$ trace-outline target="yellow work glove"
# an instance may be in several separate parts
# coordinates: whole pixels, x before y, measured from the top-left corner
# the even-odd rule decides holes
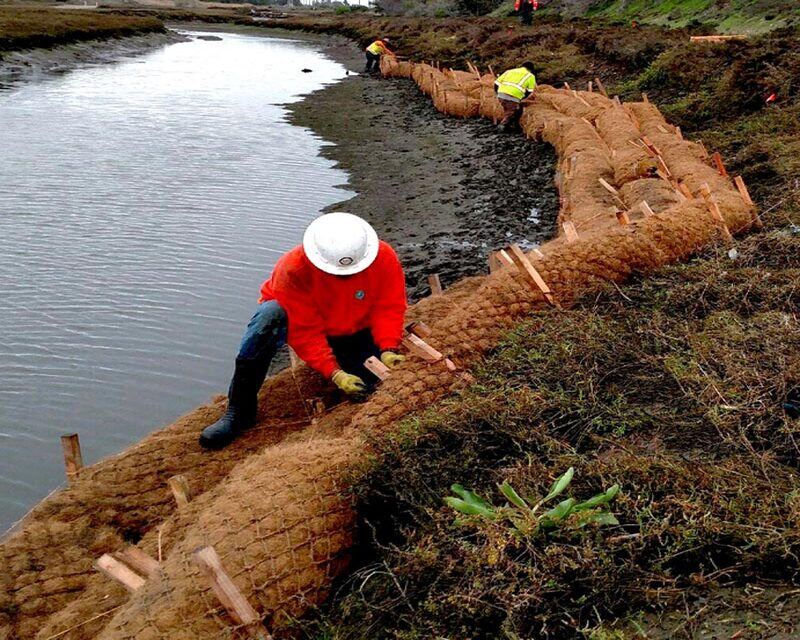
[[[359,377],[355,375],[347,373],[340,369],[335,372],[332,376],[332,380],[335,385],[347,394],[350,395],[362,393],[366,390],[366,386],[363,380]]]
[[[398,354],[392,351],[385,351],[381,353],[380,359],[383,364],[387,367],[392,368],[404,361],[405,361],[406,357],[404,355]]]

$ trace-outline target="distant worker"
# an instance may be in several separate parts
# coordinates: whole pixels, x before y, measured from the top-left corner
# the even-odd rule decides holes
[[[375,231],[366,221],[352,214],[337,212],[317,217],[305,231],[303,242],[278,260],[269,279],[262,284],[259,305],[248,325],[240,345],[228,394],[228,408],[222,418],[202,431],[199,444],[208,449],[222,448],[255,423],[258,405],[257,396],[276,351],[287,342],[301,359],[350,396],[367,392],[378,379],[364,367],[364,361],[373,355],[390,368],[406,359],[396,351],[402,339],[406,306],[405,277],[397,255],[389,244],[379,240]]]
[[[388,37],[384,37],[375,41],[365,49],[366,57],[366,61],[365,72],[370,73],[379,70],[380,59],[382,55],[395,55],[393,51],[388,47],[393,44]]]
[[[530,96],[536,87],[536,79],[534,73],[534,66],[532,62],[524,62],[521,67],[507,70],[497,78],[494,84],[494,90],[503,108],[504,114],[500,124],[502,129],[508,131],[512,130],[516,127],[521,114],[523,101]]]
[[[532,25],[533,12],[539,8],[538,0],[515,0],[514,10],[517,12],[520,17],[521,24],[526,25]]]

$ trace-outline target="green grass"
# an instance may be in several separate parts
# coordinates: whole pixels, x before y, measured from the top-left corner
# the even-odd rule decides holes
[[[608,626],[618,619],[640,620],[640,613],[692,601],[720,586],[763,583],[795,589],[800,547],[797,445],[800,423],[786,418],[781,405],[787,391],[800,383],[800,290],[800,237],[778,217],[768,217],[769,231],[737,242],[738,258],[730,259],[726,247],[712,248],[691,264],[671,267],[619,290],[611,287],[570,312],[541,312],[517,327],[474,373],[475,387],[405,423],[401,434],[375,441],[379,456],[357,481],[355,491],[363,538],[352,576],[336,588],[331,603],[298,625],[303,638],[349,640],[456,638],[629,638]],[[622,491],[608,507],[620,524],[552,528],[546,535],[523,536],[503,518],[462,517],[442,500],[456,482],[502,506],[506,481],[532,502],[546,495],[558,475],[571,466],[576,470],[569,492],[586,498],[618,483]]]
[[[757,34],[794,24],[800,23],[800,9],[795,2],[787,0],[732,0],[721,4],[713,0],[635,0],[623,3],[619,0],[601,0],[590,7],[587,12],[588,16],[630,21],[635,19],[640,22],[677,28],[695,24],[704,23],[723,33],[738,33]]]

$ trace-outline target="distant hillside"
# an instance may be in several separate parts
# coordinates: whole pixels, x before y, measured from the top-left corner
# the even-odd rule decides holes
[[[681,27],[694,22],[713,24],[722,32],[744,31],[749,32],[761,32],[784,26],[800,25],[800,2],[796,0],[553,0],[549,5],[553,8],[570,15],[582,15],[624,20],[637,20],[641,22]]]

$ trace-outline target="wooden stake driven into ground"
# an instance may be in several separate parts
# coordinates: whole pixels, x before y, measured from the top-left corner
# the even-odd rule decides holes
[[[704,182],[700,187],[699,191],[705,201],[711,216],[722,230],[727,242],[733,242],[733,237],[723,217],[718,204],[712,193],[708,184]]]
[[[655,215],[655,213],[647,202],[643,200],[640,204],[640,207],[642,211],[645,216],[646,217]]]
[[[431,291],[431,295],[439,295],[443,293],[443,289],[441,284],[439,274],[430,274],[427,278]]]
[[[122,551],[112,554],[116,559],[126,564],[140,574],[148,578],[152,577],[158,573],[160,569],[159,563],[139,548],[131,545],[127,547]]]
[[[407,332],[415,335],[423,339],[429,337],[433,333],[431,329],[424,322],[420,321],[415,321],[408,324],[405,328]]]
[[[237,624],[249,626],[256,632],[256,636],[262,640],[271,640],[272,637],[263,626],[261,618],[242,594],[225,570],[217,553],[213,547],[209,546],[196,550],[193,555],[195,562],[208,581],[215,595],[231,617]]]
[[[579,238],[575,225],[571,220],[565,220],[562,224],[566,241],[569,244],[576,242]]]
[[[370,356],[364,363],[365,368],[375,375],[380,381],[386,380],[390,375],[390,369],[377,358],[374,356]]]
[[[734,183],[742,198],[745,203],[749,206],[754,206],[754,203],[750,196],[749,192],[742,177],[737,175],[734,179]]]
[[[541,291],[547,302],[557,308],[561,308],[549,287],[538,272],[533,266],[528,258],[522,250],[517,244],[513,244],[508,248],[508,253],[520,272],[537,288]]]
[[[603,178],[599,178],[598,180],[602,187],[608,191],[612,196],[616,204],[625,210],[627,208],[625,203],[619,196],[617,189],[612,186]]]
[[[107,576],[120,583],[127,589],[132,592],[136,591],[144,585],[146,580],[124,564],[109,554],[104,554],[95,562],[95,568]]]
[[[728,175],[727,171],[725,167],[721,156],[719,152],[714,152],[712,155],[712,159],[720,175],[720,176],[727,177]]]
[[[71,483],[77,478],[79,471],[84,467],[78,434],[68,434],[61,437],[65,468],[67,478]]]
[[[170,489],[179,508],[185,507],[191,499],[191,494],[188,482],[184,475],[176,475],[168,478],[168,484]]]
[[[724,42],[730,40],[739,40],[746,39],[748,36],[741,34],[732,34],[730,35],[718,35],[696,36],[690,36],[690,42]]]

